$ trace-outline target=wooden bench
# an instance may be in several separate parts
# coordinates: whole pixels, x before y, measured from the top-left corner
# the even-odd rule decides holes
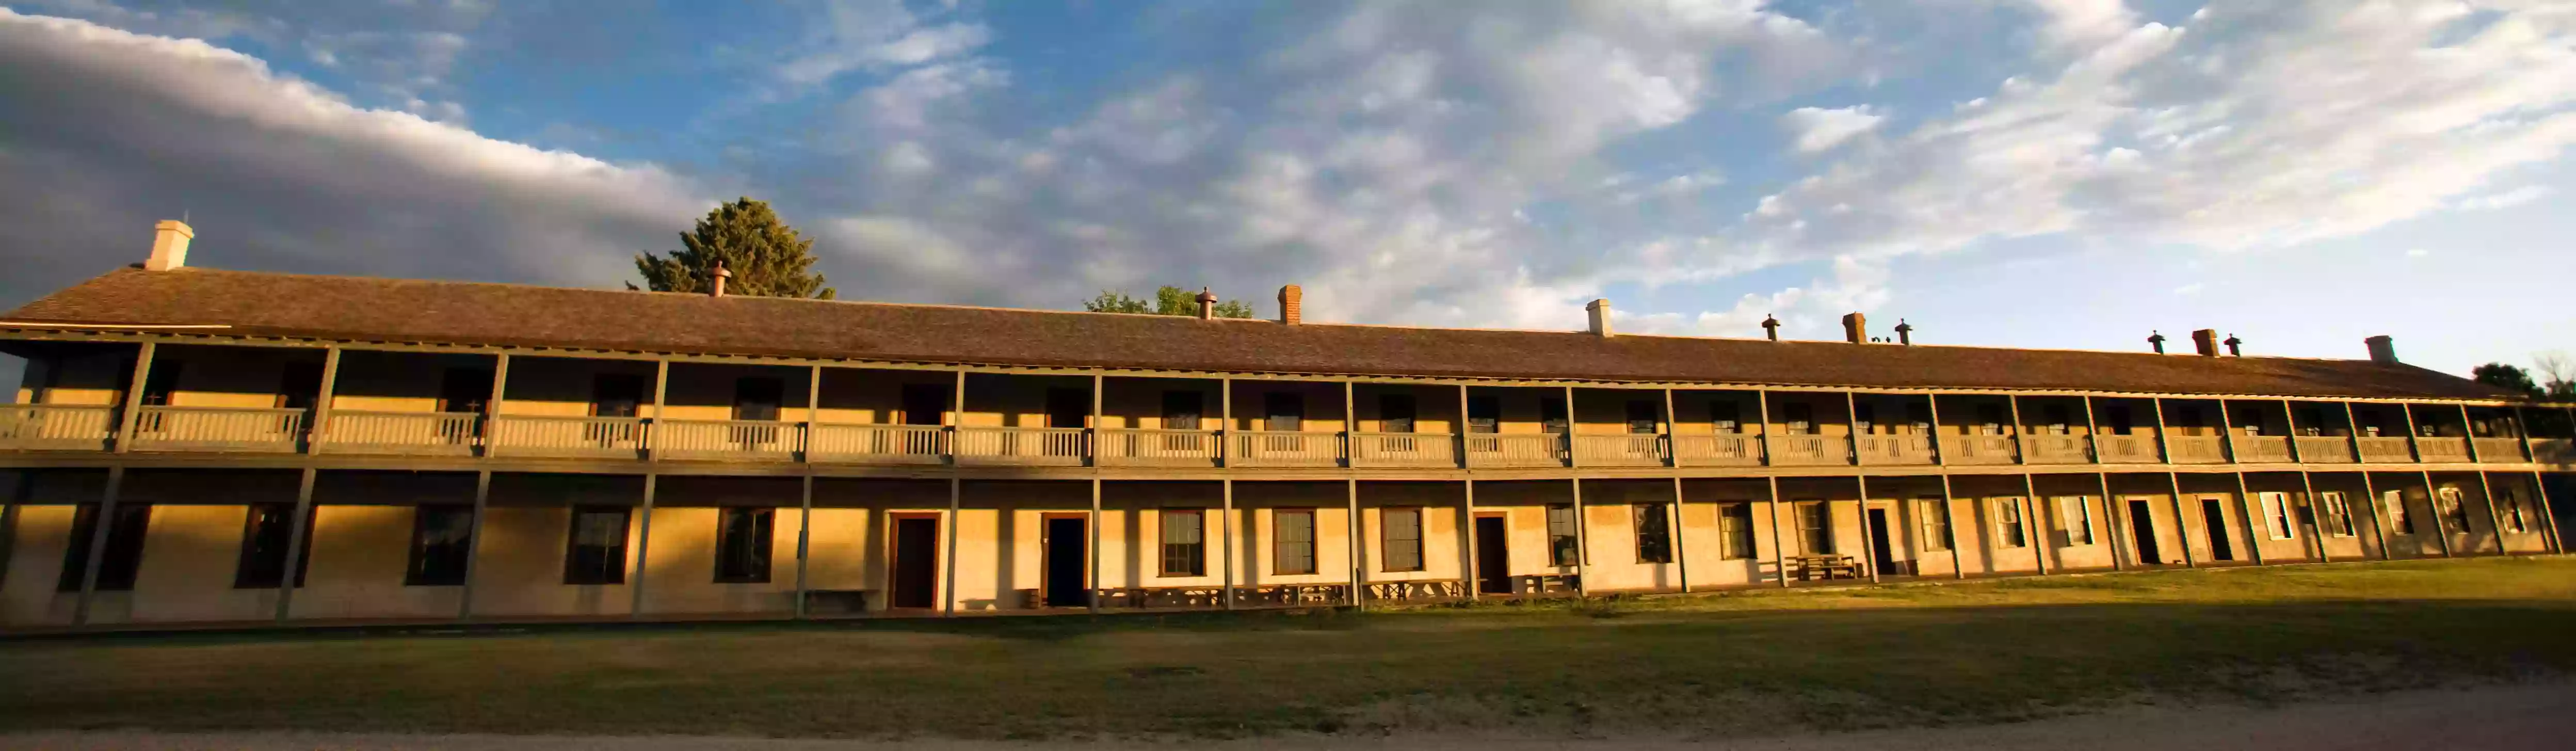
[[[1804,581],[1860,578],[1860,572],[1854,557],[1841,555],[1792,556],[1789,560],[1793,564],[1799,579]]]
[[[867,612],[869,601],[874,598],[875,590],[857,589],[807,589],[804,593],[806,613],[823,613],[859,614]],[[838,603],[838,608],[821,607]]]
[[[1366,584],[1364,591],[1370,600],[1387,601],[1399,601],[1419,599],[1460,599],[1466,596],[1463,581],[1445,578],[1445,580],[1412,580],[1396,582],[1382,582]]]
[[[1544,574],[1540,575],[1525,575],[1514,577],[1520,583],[1515,594],[1534,595],[1571,593],[1580,591],[1579,576],[1571,574]]]

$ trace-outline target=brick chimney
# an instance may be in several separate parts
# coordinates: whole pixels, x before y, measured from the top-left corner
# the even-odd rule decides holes
[[[184,267],[189,246],[193,236],[193,229],[183,221],[173,220],[162,220],[157,223],[153,247],[144,268],[151,271],[167,271]]]
[[[1611,303],[1605,299],[1595,299],[1585,306],[1589,316],[1590,333],[1605,337],[1613,336]]]
[[[714,264],[710,272],[710,297],[720,297],[724,296],[726,284],[732,274],[725,267],[722,261],[718,260]]]
[[[1213,310],[1218,298],[1210,292],[1208,288],[1203,287],[1202,292],[1197,295],[1195,299],[1198,305],[1198,318],[1202,320],[1213,320],[1214,316]]]
[[[2207,357],[2214,357],[2218,356],[2219,343],[2215,329],[2200,329],[2192,332],[2192,339],[2198,354]]]
[[[2387,335],[2378,335],[2366,338],[2365,341],[2371,361],[2383,364],[2397,364],[2399,361],[2393,350],[2393,338]]]
[[[1859,312],[1853,312],[1842,316],[1841,321],[1845,329],[1847,342],[1857,344],[1867,343],[1865,316]]]
[[[1289,325],[1299,325],[1302,321],[1302,290],[1299,285],[1291,284],[1282,287],[1277,295],[1280,306],[1280,322]]]

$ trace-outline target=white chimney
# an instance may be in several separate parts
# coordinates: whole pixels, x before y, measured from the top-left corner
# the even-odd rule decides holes
[[[188,248],[193,236],[193,230],[188,224],[177,220],[162,220],[156,224],[155,241],[144,269],[152,271],[166,271],[184,267]]]
[[[1590,333],[1605,337],[1613,336],[1612,323],[1612,312],[1610,302],[1605,299],[1596,299],[1586,305],[1586,309],[1589,315]]]

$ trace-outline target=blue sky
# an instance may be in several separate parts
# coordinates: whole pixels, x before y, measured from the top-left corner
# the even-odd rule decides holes
[[[766,198],[810,237],[843,298],[1070,308],[1099,290],[1202,284],[1266,310],[1279,284],[1302,283],[1316,321],[1579,329],[1586,299],[1611,298],[1626,331],[1749,337],[1774,313],[1792,338],[1836,338],[1839,314],[1866,311],[1881,334],[1903,317],[1930,343],[2131,350],[2205,326],[2244,337],[2252,354],[2360,358],[2365,335],[2392,334],[2407,361],[2449,371],[2571,348],[2566,148],[2576,133],[2576,11],[2546,2],[2140,2],[2061,0],[1530,2],[1039,2],[515,3],[407,0],[330,3],[37,0],[0,17],[0,210],[3,307],[143,257],[151,221],[187,213],[199,232],[193,263],[223,267],[616,287],[716,200]]]

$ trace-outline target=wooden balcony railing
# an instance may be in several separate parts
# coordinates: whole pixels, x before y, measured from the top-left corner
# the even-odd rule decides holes
[[[2305,463],[2353,463],[2355,459],[2349,438],[2336,436],[2299,436],[2294,439],[2298,452],[2298,459]]]
[[[2166,439],[2172,462],[2179,464],[2206,464],[2223,463],[2227,461],[2222,437],[2217,436],[2170,436]]]
[[[2455,437],[2423,437],[2416,440],[2421,461],[2428,463],[2465,463],[2471,461],[2468,451],[2467,439]]]
[[[2532,442],[2533,461],[2552,464],[2576,464],[2576,439],[2560,438],[2534,438]]]
[[[1352,467],[1457,467],[1456,437],[1446,433],[1389,433],[1355,432],[1348,435]]]
[[[115,408],[103,405],[20,404],[16,405],[0,405],[0,449],[19,450],[58,450],[103,451],[110,448],[110,440],[115,429]]]
[[[1666,464],[1666,448],[1663,436],[1655,434],[1576,435],[1572,436],[1575,461],[1582,466],[1662,466]]]
[[[1848,442],[1844,438],[1807,435],[1792,436],[1774,436],[1771,440],[1771,449],[1774,453],[1773,463],[1777,465],[1845,465],[1850,463],[1850,450]]]
[[[315,441],[316,452],[415,455],[472,455],[481,442],[483,416],[477,413],[407,413],[340,410],[332,412],[327,423]]]
[[[955,431],[956,462],[962,464],[1047,465],[1082,465],[1088,457],[1087,431],[1079,428],[961,427]]]
[[[2237,461],[2241,463],[2285,463],[2291,461],[2289,436],[2235,436],[2233,440]]]
[[[2476,461],[2488,463],[2519,463],[2525,461],[2520,438],[2480,437],[2472,439]]]
[[[1716,434],[1712,435],[1678,435],[1673,437],[1672,446],[1677,464],[1684,466],[1759,466],[1762,461],[1759,436],[1738,434]]]
[[[2366,437],[2357,438],[2363,462],[2371,463],[2407,463],[2415,461],[2408,439],[2404,437]]]
[[[1094,445],[1099,465],[1127,466],[1212,467],[1217,465],[1221,437],[1212,430],[1108,429],[1098,430]]]
[[[627,417],[602,417],[501,415],[488,420],[489,432],[486,439],[486,455],[570,457],[591,457],[621,459],[640,459],[646,446],[647,427],[642,419]]]
[[[1957,465],[1982,464],[2010,464],[2016,461],[2015,442],[2011,437],[1995,435],[1967,435],[1945,439],[1945,463]]]
[[[1861,463],[1868,465],[1921,465],[1934,463],[1934,457],[1930,435],[1864,435],[1858,437],[1856,447]]]
[[[804,425],[774,421],[709,420],[657,420],[652,423],[650,449],[654,457],[662,459],[687,459],[773,461],[793,460],[804,447]]]
[[[1473,433],[1467,436],[1468,467],[1561,467],[1567,464],[1567,436],[1559,433]]]
[[[857,424],[821,423],[812,426],[807,437],[806,453],[809,461],[839,463],[910,464],[941,464],[946,462],[951,435],[947,427],[934,425]]]
[[[2087,463],[2093,461],[2084,437],[2079,436],[2050,434],[2023,436],[2022,443],[2026,463],[2041,464]]]
[[[2104,463],[2158,463],[2162,461],[2156,441],[2153,436],[2125,435],[2096,435],[2097,459]]]
[[[306,424],[307,410],[296,409],[145,406],[137,414],[133,446],[139,450],[195,450],[291,452],[300,450]]]
[[[1342,465],[1341,435],[1336,433],[1287,431],[1233,431],[1228,453],[1228,463],[1238,466],[1265,467],[1332,467]]]

